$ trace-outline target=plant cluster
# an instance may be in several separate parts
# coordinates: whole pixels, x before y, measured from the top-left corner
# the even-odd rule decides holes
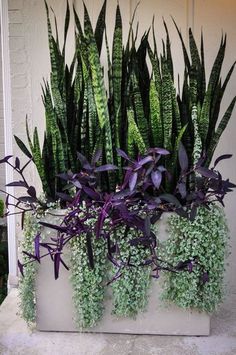
[[[176,263],[180,260],[189,260],[188,268],[186,271],[178,274],[165,274],[164,289],[162,297],[164,300],[173,302],[180,307],[187,308],[195,308],[204,311],[213,312],[221,301],[223,294],[223,278],[225,266],[224,265],[228,236],[228,230],[223,210],[218,206],[213,204],[208,211],[204,207],[199,208],[196,219],[192,222],[176,215],[171,216],[169,220],[169,230],[170,238],[163,245],[163,252],[167,260],[171,263]],[[190,267],[191,272],[187,272]]]
[[[27,263],[29,259],[28,255],[34,254],[34,243],[35,237],[39,231],[40,226],[38,225],[38,221],[35,215],[32,215],[28,213],[25,218],[24,233],[24,237],[22,241],[21,247],[23,251],[22,254],[22,263],[26,263],[23,275],[24,277],[20,279],[19,285],[20,299],[20,306],[22,317],[28,322],[26,323],[31,323],[35,321],[36,313],[36,303],[35,286],[37,267],[36,263]]]
[[[121,225],[125,225],[128,229],[133,228],[138,232],[137,237],[131,240],[126,240],[127,244],[138,247],[142,245],[149,250],[149,255],[143,264],[153,266],[153,270],[158,276],[158,271],[163,268],[168,269],[158,257],[156,246],[156,237],[150,226],[155,223],[163,212],[174,211],[179,215],[193,219],[196,213],[196,208],[200,205],[207,207],[212,203],[214,197],[222,203],[223,197],[235,186],[227,180],[223,180],[220,174],[216,170],[204,168],[198,163],[193,171],[187,172],[188,161],[186,152],[181,144],[179,155],[182,174],[180,178],[186,182],[188,176],[196,170],[200,176],[196,176],[197,182],[195,191],[183,193],[184,189],[178,188],[177,193],[187,200],[183,206],[175,195],[163,193],[162,181],[168,172],[160,162],[162,156],[169,155],[168,151],[162,148],[152,148],[143,156],[139,156],[137,161],[133,160],[123,151],[118,148],[118,153],[123,159],[128,161],[129,165],[124,168],[125,173],[123,183],[116,192],[107,193],[100,190],[100,182],[104,173],[116,170],[118,168],[112,164],[98,165],[102,152],[97,150],[92,158],[91,164],[81,153],[77,154],[83,169],[76,174],[70,172],[59,175],[60,179],[66,180],[68,192],[59,193],[60,198],[70,209],[60,225],[55,225],[45,222],[38,222],[42,225],[58,231],[57,237],[48,242],[42,240],[40,233],[36,233],[34,252],[27,254],[31,261],[40,261],[40,246],[51,256],[54,263],[55,278],[58,279],[60,264],[66,266],[62,258],[63,248],[74,238],[86,233],[86,243],[88,260],[91,268],[94,269],[94,253],[92,243],[92,236],[95,235],[97,239],[104,238],[107,242],[107,251],[109,260],[117,267],[119,275],[124,267],[130,266],[128,260],[126,264],[117,262],[117,250],[114,246],[111,237]],[[20,175],[21,180],[12,182],[7,186],[19,186],[25,190],[25,195],[20,197],[14,197],[16,201],[14,205],[22,215],[31,210],[37,212],[47,209],[48,205],[37,197],[35,188],[27,184],[24,175],[25,164],[21,169],[20,159],[16,159],[13,165],[9,156],[1,160],[11,166]],[[104,230],[105,221],[110,219],[110,226],[109,231]],[[91,226],[86,223],[92,218],[96,218],[96,223]],[[221,160],[230,156],[222,156],[216,160],[215,165]],[[81,209],[84,203],[86,207],[86,213]],[[23,264],[19,263],[21,271],[23,271]],[[179,182],[177,186],[184,185],[184,182]],[[175,270],[173,265],[169,270]],[[83,211],[84,217],[80,217]],[[125,233],[123,239],[127,239]]]
[[[94,251],[93,255],[94,261],[94,269],[91,268],[87,257],[87,249],[88,237],[85,233],[72,239],[69,244],[70,256],[70,263],[71,275],[70,277],[73,289],[73,299],[76,312],[76,323],[79,329],[88,328],[94,326],[101,319],[103,312],[103,305],[105,290],[104,286],[106,277],[106,247],[105,240],[101,239],[97,239],[92,236],[91,241],[92,247]],[[86,220],[86,224],[92,227],[96,221],[96,211],[94,210],[95,215],[93,219],[92,215],[90,219]],[[79,218],[86,218],[86,210],[80,212]]]
[[[113,312],[116,316],[135,317],[140,311],[144,311],[148,302],[148,291],[151,284],[150,273],[152,268],[147,264],[146,266],[140,267],[149,256],[149,251],[141,245],[136,247],[128,242],[140,237],[142,238],[142,234],[136,230],[131,228],[127,231],[125,226],[121,226],[112,237],[116,242],[119,247],[119,257],[120,261],[129,266],[122,269],[122,273],[119,273],[116,281],[111,283],[112,290]],[[117,270],[114,265],[113,267],[113,272]],[[123,237],[127,234],[126,238]]]
[[[171,180],[165,181],[166,192],[172,192],[178,180],[180,170],[177,158],[177,152],[181,140],[187,152],[190,168],[193,168],[202,154],[206,155],[203,167],[208,167],[219,139],[229,120],[234,107],[236,98],[233,99],[222,119],[218,121],[221,101],[234,68],[234,63],[222,84],[220,75],[226,49],[226,38],[222,37],[218,53],[212,68],[208,83],[205,78],[205,66],[203,36],[201,40],[200,52],[190,29],[189,32],[189,55],[179,29],[175,24],[182,46],[185,67],[183,85],[176,94],[173,69],[173,60],[168,29],[165,23],[166,39],[163,43],[162,53],[157,47],[154,23],[152,25],[152,30],[144,33],[139,44],[137,42],[137,32],[133,28],[134,15],[131,23],[127,43],[123,45],[123,28],[119,5],[116,10],[116,16],[111,55],[107,40],[106,27],[106,0],[105,0],[94,30],[93,30],[87,9],[84,3],[84,29],[74,8],[74,16],[76,28],[75,41],[75,50],[72,63],[68,65],[65,61],[65,52],[68,29],[70,21],[70,9],[67,3],[64,33],[64,42],[61,50],[55,18],[55,35],[53,34],[48,6],[46,5],[51,66],[50,81],[43,84],[43,100],[45,108],[46,126],[45,138],[41,150],[36,127],[32,139],[27,125],[28,142],[30,149],[16,136],[16,141],[25,154],[34,161],[42,181],[44,191],[48,198],[56,198],[56,192],[62,192],[65,183],[57,178],[57,174],[69,171],[78,171],[77,150],[90,159],[96,150],[102,149],[103,164],[114,164],[121,168],[126,162],[117,155],[116,149],[119,148],[127,152],[131,158],[137,159],[138,154],[144,154],[150,147],[163,147],[170,151],[171,155],[162,157],[163,165],[171,175]],[[114,191],[123,179],[117,171],[104,174],[100,187],[105,191]],[[101,50],[103,46],[107,49],[108,89],[104,85],[104,70],[100,60]],[[151,35],[154,43],[154,48],[149,44]],[[147,63],[150,59],[151,66],[149,71]]]

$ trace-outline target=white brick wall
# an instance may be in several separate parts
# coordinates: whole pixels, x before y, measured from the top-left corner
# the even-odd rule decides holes
[[[1,37],[0,40],[0,155],[1,159],[5,155],[4,148],[4,126],[3,107],[3,96],[2,77],[2,64],[1,45]],[[4,165],[1,164],[0,167],[0,189],[4,190],[5,188],[5,169]],[[4,194],[0,193],[0,197],[4,199],[6,199],[5,198]]]
[[[30,76],[31,78],[29,55],[29,50],[27,46],[27,22],[24,17],[24,2],[20,0],[8,0],[9,30],[9,38],[10,60],[11,81],[12,97],[12,120],[13,134],[16,135],[26,143],[25,124],[25,118],[27,114],[31,116],[31,99]],[[19,156],[22,162],[25,162],[27,158],[21,153],[14,140],[13,141],[13,151],[15,156]],[[18,237],[21,235],[20,218],[16,218],[16,234]],[[34,176],[33,164],[28,170],[27,179],[32,180]],[[15,177],[19,180],[19,175]]]
[[[9,38],[10,58],[11,76],[12,98],[12,111],[13,133],[26,142],[25,127],[25,119],[26,115],[31,116],[31,95],[30,76],[31,78],[29,55],[29,50],[27,46],[27,22],[24,13],[25,9],[23,0],[9,0],[8,4],[9,6]],[[25,160],[25,158],[20,151],[14,141],[14,154]],[[34,174],[30,169],[29,174],[30,175]]]

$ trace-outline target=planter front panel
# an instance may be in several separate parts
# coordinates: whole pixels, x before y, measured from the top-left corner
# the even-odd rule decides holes
[[[105,308],[103,317],[97,326],[86,330],[90,332],[119,333],[135,334],[192,335],[209,335],[210,331],[210,319],[209,315],[193,310],[184,310],[172,305],[167,307],[161,302],[159,297],[161,293],[161,280],[152,280],[152,285],[150,289],[150,295],[147,310],[139,314],[135,319],[125,318],[118,318],[111,314],[112,310],[112,300],[110,294],[110,290],[108,287],[104,306]],[[73,307],[72,292],[72,287],[69,278],[69,272],[61,266],[59,279],[54,280],[54,275],[53,264],[49,258],[43,258],[39,268],[36,283],[37,321],[37,329],[43,331],[78,331],[74,319],[75,311]],[[161,225],[162,231],[166,229]],[[69,257],[64,254],[66,260]]]

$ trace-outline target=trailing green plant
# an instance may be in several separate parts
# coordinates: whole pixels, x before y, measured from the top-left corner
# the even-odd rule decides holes
[[[40,227],[37,218],[29,213],[25,214],[24,229],[24,236],[21,243],[21,247],[26,253],[22,253],[22,262],[27,263],[26,267],[24,268],[24,272],[22,276],[19,281],[20,307],[22,316],[26,321],[27,323],[31,323],[35,321],[36,313],[35,284],[37,269],[37,264],[32,262],[28,263],[29,259],[27,253],[34,254],[34,240],[36,235],[39,231]]]
[[[0,197],[0,218],[3,218],[4,216],[4,212],[5,206],[4,202]]]
[[[223,210],[214,203],[207,209],[204,207],[199,207],[197,216],[193,222],[176,215],[171,216],[168,223],[169,239],[162,245],[164,257],[171,263],[182,263],[181,267],[186,271],[179,273],[167,273],[164,277],[164,287],[162,298],[167,301],[175,303],[178,306],[184,308],[195,308],[202,311],[213,312],[222,300],[224,287],[223,283],[223,279],[225,267],[225,258],[227,249],[228,231],[226,220]]]
[[[135,317],[140,311],[144,311],[148,302],[148,292],[151,282],[151,266],[144,266],[145,261],[149,255],[149,249],[141,245],[137,247],[130,244],[130,241],[143,235],[135,229],[124,227],[118,227],[111,239],[119,246],[119,262],[124,263],[124,265],[129,265],[120,270],[119,276],[111,285],[112,289],[113,312],[116,316],[131,317]],[[113,274],[117,267],[114,267]]]
[[[106,245],[105,241],[101,239],[97,240],[94,233],[89,236],[85,233],[71,240],[69,245],[70,255],[71,274],[70,278],[73,290],[73,298],[76,315],[76,323],[78,328],[81,329],[92,327],[96,325],[103,315],[103,305],[105,289],[104,285],[107,265],[106,264],[106,252],[105,254]],[[87,256],[88,251],[87,246],[89,237],[91,238],[90,242],[94,251],[94,268],[91,268]],[[96,221],[96,215],[93,219],[92,215],[86,222],[87,227],[92,227]],[[80,218],[84,218],[85,214],[81,210]]]

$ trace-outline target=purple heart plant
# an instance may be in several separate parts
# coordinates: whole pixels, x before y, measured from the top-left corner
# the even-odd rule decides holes
[[[158,277],[160,269],[175,272],[184,269],[192,270],[192,264],[182,259],[177,265],[171,265],[159,257],[157,239],[152,227],[164,212],[174,212],[182,217],[194,220],[199,206],[209,207],[215,201],[223,203],[224,195],[235,187],[228,179],[224,180],[219,172],[215,169],[217,164],[223,159],[228,159],[232,155],[223,155],[216,160],[212,169],[204,168],[205,156],[201,157],[195,166],[189,171],[187,155],[182,143],[179,150],[179,162],[181,169],[179,180],[173,194],[166,193],[163,184],[164,178],[171,180],[171,176],[161,162],[162,158],[170,154],[165,148],[150,148],[143,156],[139,155],[137,160],[132,160],[122,149],[117,149],[117,153],[126,163],[123,169],[123,180],[121,185],[116,187],[116,191],[108,192],[101,191],[100,184],[104,173],[112,172],[118,169],[114,164],[98,165],[101,155],[101,150],[95,153],[90,164],[83,154],[77,153],[81,164],[81,170],[77,173],[70,172],[59,174],[58,178],[66,182],[65,192],[57,194],[61,207],[66,208],[66,213],[60,226],[41,221],[40,224],[57,232],[56,236],[49,242],[44,242],[38,232],[35,237],[35,253],[24,252],[29,258],[28,262],[39,261],[43,257],[50,256],[54,264],[55,280],[59,275],[60,264],[68,268],[63,258],[63,248],[74,238],[79,238],[81,234],[86,234],[87,253],[90,269],[94,269],[94,253],[91,240],[93,236],[106,241],[107,247],[107,259],[118,269],[110,282],[120,277],[124,268],[132,266],[129,258],[125,263],[119,260],[119,241],[114,239],[117,230],[122,226],[126,227],[125,238],[130,228],[136,231],[138,236],[126,242],[133,246],[141,246],[149,251],[145,260],[140,260],[140,266],[152,266],[152,277]],[[21,214],[23,223],[25,213],[31,211],[35,213],[43,213],[49,206],[38,197],[34,186],[29,186],[24,176],[24,172],[30,160],[21,168],[20,161],[17,157],[14,164],[10,162],[12,156],[6,156],[1,162],[10,165],[21,178],[7,185],[25,189],[23,196],[17,197],[7,194],[6,205],[9,214],[9,209],[12,204],[16,210],[13,214]],[[86,222],[95,215],[97,223],[88,227]],[[23,275],[24,265],[19,262],[19,269]],[[41,254],[41,248],[46,249],[46,253]],[[10,195],[16,202],[9,202]],[[84,218],[80,218],[82,212]]]

